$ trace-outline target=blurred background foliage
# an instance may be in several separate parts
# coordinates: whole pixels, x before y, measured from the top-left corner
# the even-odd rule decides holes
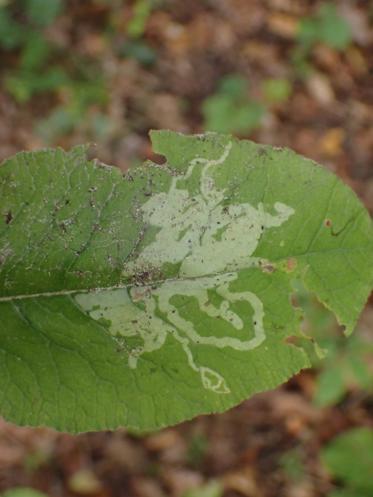
[[[125,170],[152,155],[147,135],[150,128],[168,128],[185,132],[219,131],[275,145],[287,146],[326,165],[352,186],[368,208],[373,213],[373,4],[365,0],[187,0],[0,0],[0,160],[22,149],[61,145],[66,149],[79,142],[97,142],[96,156]],[[209,497],[372,497],[373,355],[372,335],[373,311],[369,304],[353,337],[346,341],[333,316],[302,288],[297,288],[296,303],[305,309],[304,342],[313,358],[313,369],[303,372],[281,389],[257,396],[224,415],[204,417],[144,438],[119,432],[82,435],[76,438],[46,430],[19,429],[0,421],[0,490],[21,487],[2,495],[9,497],[37,497],[31,486],[52,496]]]

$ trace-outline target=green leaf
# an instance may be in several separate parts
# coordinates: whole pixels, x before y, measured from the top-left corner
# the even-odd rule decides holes
[[[327,497],[357,497],[356,490],[352,489],[347,488],[349,489],[340,489],[333,491],[329,494],[328,493]],[[369,494],[364,494],[358,493],[358,497],[371,497],[371,495]]]
[[[318,20],[314,18],[310,18],[306,17],[306,18],[301,19],[299,23],[298,38],[299,41],[304,47],[309,48],[314,44],[318,42],[320,38],[320,26]]]
[[[238,74],[231,74],[222,78],[219,84],[219,93],[223,94],[228,95],[233,98],[241,99],[246,97],[247,92],[248,88],[248,82],[245,78]]]
[[[202,108],[205,120],[205,128],[214,131],[225,133],[235,132],[236,133],[248,133],[259,126],[266,110],[262,104],[251,99],[247,96],[248,84],[246,79],[238,75],[228,75],[222,79],[217,92],[206,99],[203,103]]]
[[[305,479],[306,475],[305,465],[302,459],[302,455],[298,449],[290,449],[282,454],[279,460],[280,465],[282,470],[288,478],[294,482],[299,482]]]
[[[17,154],[0,166],[0,413],[9,420],[26,425],[46,425],[73,432],[123,426],[144,431],[172,424],[202,413],[221,412],[257,392],[273,388],[309,364],[306,351],[287,342],[289,337],[299,337],[299,311],[291,305],[292,279],[301,277],[306,287],[331,309],[350,334],[371,289],[373,274],[373,237],[371,220],[356,196],[331,173],[294,153],[214,134],[184,136],[171,131],[152,132],[153,150],[168,159],[162,166],[148,162],[123,176],[119,170],[86,159],[86,149],[80,146],[66,153],[59,149]]]
[[[275,78],[273,79],[268,79],[263,82],[263,91],[266,99],[271,103],[282,103],[288,100],[290,96],[292,89],[290,82],[286,79],[282,78]]]
[[[355,428],[343,433],[335,438],[327,447],[323,449],[322,458],[325,464],[334,477],[344,482],[347,486],[357,490],[356,494],[362,495],[360,492],[365,492],[367,496],[373,495],[373,482],[372,478],[373,456],[373,429],[365,427]]]
[[[52,66],[47,70],[40,73],[36,72],[18,71],[14,74],[6,77],[5,82],[6,89],[11,93],[18,102],[26,102],[35,94],[39,94],[45,92],[57,90],[67,83],[68,79],[66,74],[62,68]]]
[[[335,5],[328,3],[321,6],[320,11],[320,40],[331,47],[340,50],[346,49],[352,40],[352,35],[350,26],[344,18],[338,14],[337,10]]]
[[[202,486],[189,490],[183,494],[183,497],[220,497],[223,495],[224,491],[223,487],[221,483],[217,481],[211,480]]]
[[[341,400],[345,394],[346,391],[346,387],[343,376],[343,371],[341,371],[341,366],[339,363],[330,366],[320,373],[316,383],[316,390],[314,399],[315,403],[318,407],[323,407],[335,404]]]
[[[153,0],[136,0],[133,7],[133,15],[127,27],[127,33],[130,37],[134,38],[138,38],[142,36],[145,30],[146,24],[151,13],[153,6]]]
[[[29,38],[27,42],[24,47],[21,55],[20,66],[23,71],[34,71],[41,70],[43,66],[47,60],[50,54],[51,48],[49,43],[44,37],[37,33],[33,33]]]
[[[25,34],[24,29],[22,25],[13,20],[7,7],[0,5],[0,45],[3,49],[10,50],[14,49],[20,46],[23,42],[25,38]]]
[[[27,15],[31,21],[38,25],[42,26],[46,26],[52,23],[55,19],[61,12],[63,8],[63,4],[62,0],[26,0],[26,11]]]
[[[260,103],[252,101],[247,101],[242,104],[233,100],[229,96],[221,95],[215,95],[207,98],[203,105],[203,110],[205,117],[205,128],[225,133],[229,132],[244,133],[248,133],[260,125],[264,112],[264,108]]]
[[[373,350],[373,346],[367,341],[356,335],[347,342],[338,335],[331,342],[332,334],[327,345],[328,351],[326,359],[323,363],[321,372],[316,380],[314,400],[317,406],[324,407],[338,403],[350,389],[360,388],[370,392],[373,387],[373,374],[370,370],[369,360]]]
[[[307,17],[302,19],[299,24],[298,39],[305,49],[309,49],[316,43],[321,42],[337,50],[341,50],[346,49],[352,40],[352,36],[351,29],[348,23],[338,12],[335,5],[331,3],[323,3],[320,7],[315,17]]]
[[[117,52],[120,57],[125,57],[132,58],[136,60],[145,66],[151,66],[156,62],[157,58],[157,52],[150,46],[144,42],[136,39],[132,40],[125,41],[122,45],[118,47]]]
[[[1,494],[1,497],[47,497],[45,494],[28,487],[17,487],[8,490]]]

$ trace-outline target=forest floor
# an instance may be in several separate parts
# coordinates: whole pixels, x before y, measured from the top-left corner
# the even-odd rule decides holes
[[[104,162],[117,165],[124,170],[152,155],[147,131],[166,128],[189,133],[217,129],[259,142],[288,147],[327,166],[351,186],[373,214],[373,10],[367,1],[342,0],[328,11],[322,2],[301,0],[223,0],[85,1],[60,2],[60,14],[37,28],[31,23],[29,38],[10,46],[0,26],[0,160],[18,151],[58,145],[68,148],[77,143],[96,142],[95,155]],[[122,430],[73,436],[46,429],[19,428],[0,420],[0,491],[17,486],[31,486],[51,496],[141,497],[326,497],[342,485],[325,470],[319,453],[334,436],[354,426],[373,426],[373,373],[371,357],[363,360],[372,375],[370,388],[348,372],[342,387],[329,384],[329,402],[317,403],[314,398],[320,394],[320,377],[330,364],[302,372],[281,388],[255,396],[225,414],[205,416],[146,436],[134,436]],[[324,310],[317,308],[308,325],[337,338],[339,332]],[[373,304],[368,304],[357,328],[357,340],[373,341]],[[251,124],[230,121],[232,109],[245,108]],[[346,348],[335,338],[340,366],[347,368]],[[28,22],[15,0],[12,14],[20,26]]]

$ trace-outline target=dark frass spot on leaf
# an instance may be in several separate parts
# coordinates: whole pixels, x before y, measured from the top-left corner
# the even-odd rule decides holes
[[[324,224],[324,226],[328,228],[332,227],[332,221],[329,219],[325,219]]]
[[[13,218],[12,212],[10,210],[6,212],[5,217],[5,223],[8,225],[12,222]]]
[[[0,415],[11,421],[34,426],[45,425],[72,432],[128,427],[139,430],[153,430],[205,413],[223,411],[258,392],[274,388],[310,364],[304,338],[300,340],[300,309],[292,306],[294,275],[334,313],[350,334],[371,289],[373,277],[373,237],[371,219],[352,191],[331,173],[288,150],[260,146],[248,141],[238,141],[227,135],[188,136],[160,130],[152,133],[154,153],[165,158],[165,165],[147,164],[132,169],[125,181],[119,170],[86,159],[86,147],[78,147],[69,152],[49,150],[19,154],[0,165],[0,186],[11,176],[17,187],[2,191],[1,201],[12,214],[20,212],[20,221],[0,232],[0,388]],[[326,236],[319,219],[325,220],[325,211],[343,236]],[[65,185],[74,177],[69,197],[74,207],[67,207]],[[241,88],[231,81],[224,91],[237,92]]]
[[[259,261],[259,263],[258,264],[262,271],[268,273],[272,273],[276,271],[276,267],[272,264],[271,264],[266,261]]]

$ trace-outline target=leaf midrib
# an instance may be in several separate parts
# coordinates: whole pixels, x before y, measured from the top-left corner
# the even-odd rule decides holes
[[[246,266],[234,268],[236,270],[228,270],[195,276],[183,277],[178,276],[171,278],[163,278],[156,280],[152,280],[146,283],[132,282],[102,287],[83,288],[67,290],[44,291],[30,294],[25,294],[5,296],[0,296],[0,303],[5,302],[9,302],[16,300],[30,299],[44,297],[50,297],[67,296],[82,293],[97,293],[101,292],[127,288],[152,286],[153,285],[160,285],[164,283],[184,281],[195,281],[199,279],[226,275],[246,269],[254,268],[260,268],[260,264],[251,266],[245,265]],[[271,261],[263,258],[259,258],[266,264],[271,264],[276,265],[291,258],[302,258],[318,254],[323,254],[337,252],[345,252],[366,251],[368,247],[357,247],[351,248],[337,247],[330,249],[310,252],[299,254],[289,254],[282,258]],[[282,269],[276,266],[277,271]]]

